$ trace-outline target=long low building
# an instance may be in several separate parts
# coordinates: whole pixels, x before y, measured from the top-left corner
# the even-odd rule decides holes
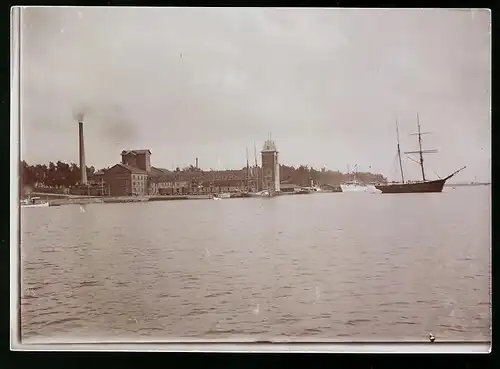
[[[152,166],[150,158],[151,151],[147,149],[139,150],[122,150],[121,155],[122,159],[120,163],[101,171],[96,172],[93,180],[100,184],[99,188],[105,188],[105,193],[112,196],[129,196],[190,194],[204,194],[248,190],[249,184],[258,182],[253,177],[249,179],[249,174],[258,174],[255,170],[250,171],[245,169],[237,170],[211,171],[204,171],[197,169],[189,171],[170,171],[166,169]]]
[[[167,194],[171,195],[178,194],[202,194],[228,192],[234,192],[248,190],[246,171],[227,171],[221,172],[210,171],[206,172],[202,171],[190,172],[174,172],[168,175],[162,176],[150,177],[149,190],[149,194]]]
[[[196,167],[192,167],[188,170],[180,170],[172,171],[151,166],[151,151],[147,149],[139,149],[137,150],[122,150],[121,155],[121,162],[107,169],[95,173],[94,180],[101,184],[101,188],[106,188],[106,193],[112,196],[128,196],[135,195],[139,196],[150,195],[201,194],[246,191],[258,191],[262,189],[265,183],[269,182],[269,178],[264,179],[262,168],[256,166],[244,168],[238,170],[208,171],[203,171]],[[279,174],[273,177],[279,191]],[[262,152],[267,159],[269,152],[265,150],[266,144]],[[279,168],[277,160],[274,169]],[[285,185],[284,190],[289,190]],[[270,169],[267,168],[267,175]]]

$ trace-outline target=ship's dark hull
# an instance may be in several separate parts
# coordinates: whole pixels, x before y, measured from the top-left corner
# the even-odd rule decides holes
[[[439,179],[441,180],[428,181],[424,182],[408,183],[393,184],[381,185],[375,185],[375,188],[383,193],[437,193],[442,192],[445,183],[447,179]]]

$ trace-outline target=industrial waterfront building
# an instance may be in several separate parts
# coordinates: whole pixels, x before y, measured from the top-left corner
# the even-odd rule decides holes
[[[245,170],[226,170],[224,171],[197,171],[171,172],[162,176],[158,176],[150,179],[149,193],[152,195],[180,195],[191,194],[195,195],[243,191],[247,190]]]
[[[96,174],[105,184],[109,194],[113,196],[177,195],[185,195],[190,194],[195,195],[245,191],[269,190],[275,192],[280,192],[280,183],[278,151],[274,142],[270,139],[264,143],[261,153],[262,167],[256,165],[238,170],[204,171],[195,167],[193,171],[170,171],[166,169],[156,168],[151,165],[151,153],[150,149],[132,150],[122,150],[121,155],[121,163],[117,164],[103,172]]]
[[[68,188],[58,188],[57,191],[68,194],[90,196],[136,196],[159,195],[204,195],[222,193],[247,192],[256,192],[264,190],[271,192],[290,193],[295,192],[298,186],[304,186],[304,178],[292,178],[295,168],[291,168],[293,172],[290,176],[290,167],[280,166],[279,155],[275,142],[270,138],[264,142],[261,152],[261,167],[257,162],[257,151],[255,147],[255,165],[249,166],[247,149],[247,166],[236,170],[217,170],[203,171],[198,166],[198,157],[195,165],[180,171],[179,167],[175,171],[151,166],[151,149],[137,149],[120,151],[121,158],[120,162],[110,167],[95,172],[87,170],[85,163],[84,132],[83,116],[79,116],[78,121],[78,150],[81,174],[81,179],[76,185]],[[281,176],[285,180],[281,184]]]
[[[276,145],[270,136],[265,142],[261,151],[262,167],[257,166],[257,159],[254,166],[250,167],[247,160],[247,167],[239,170],[205,171],[198,169],[198,159],[196,159],[196,166],[189,171],[172,171],[162,168],[157,168],[151,165],[151,150],[145,149],[123,150],[121,154],[121,162],[107,169],[96,172],[93,176],[92,180],[87,183],[86,172],[82,169],[82,180],[80,188],[75,189],[82,194],[102,196],[128,196],[209,194],[245,191],[253,191],[268,190],[274,192],[280,192],[280,169]],[[80,164],[85,168],[85,159],[82,117],[79,121],[79,150]]]
[[[137,167],[120,163],[108,169],[104,174],[103,179],[107,186],[111,195],[116,196],[129,196],[131,195],[144,196],[148,194],[147,190],[148,176],[147,172]]]
[[[166,169],[153,167],[150,160],[151,150],[124,150],[121,154],[122,158],[121,162],[105,170],[96,172],[93,179],[97,187],[103,188],[106,193],[112,196],[131,196],[164,195],[207,194],[214,193],[248,191],[249,171],[245,170],[201,171],[203,170],[174,172]],[[252,170],[252,174],[257,174],[257,170]]]

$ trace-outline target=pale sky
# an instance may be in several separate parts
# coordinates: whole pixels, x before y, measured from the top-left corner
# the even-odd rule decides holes
[[[490,12],[486,10],[337,9],[207,8],[24,8],[21,42],[22,78],[22,158],[31,163],[46,163],[57,160],[78,162],[78,127],[74,117],[79,110],[85,113],[86,163],[100,168],[118,163],[122,149],[151,149],[153,166],[168,168],[193,164],[198,156],[201,168],[239,168],[246,165],[246,147],[253,164],[255,141],[259,152],[270,132],[280,151],[280,161],[287,165],[306,164],[345,172],[349,164],[397,179],[395,121],[399,122],[402,150],[415,150],[416,114],[419,113],[422,130],[433,132],[424,139],[424,148],[438,149],[440,153],[426,156],[428,177],[444,176],[467,164],[454,181],[490,180],[491,142],[490,103]],[[419,166],[404,158],[406,179],[420,179]]]

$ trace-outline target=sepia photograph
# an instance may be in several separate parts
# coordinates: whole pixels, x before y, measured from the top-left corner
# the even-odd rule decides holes
[[[24,350],[48,347],[121,347],[126,344],[186,344],[189,351],[201,344],[267,344],[309,343],[353,346],[361,344],[416,344],[424,353],[446,344],[469,343],[488,353],[491,343],[491,17],[489,9],[251,8],[15,7],[11,9],[11,141],[11,211],[15,219],[11,231],[11,349]]]

